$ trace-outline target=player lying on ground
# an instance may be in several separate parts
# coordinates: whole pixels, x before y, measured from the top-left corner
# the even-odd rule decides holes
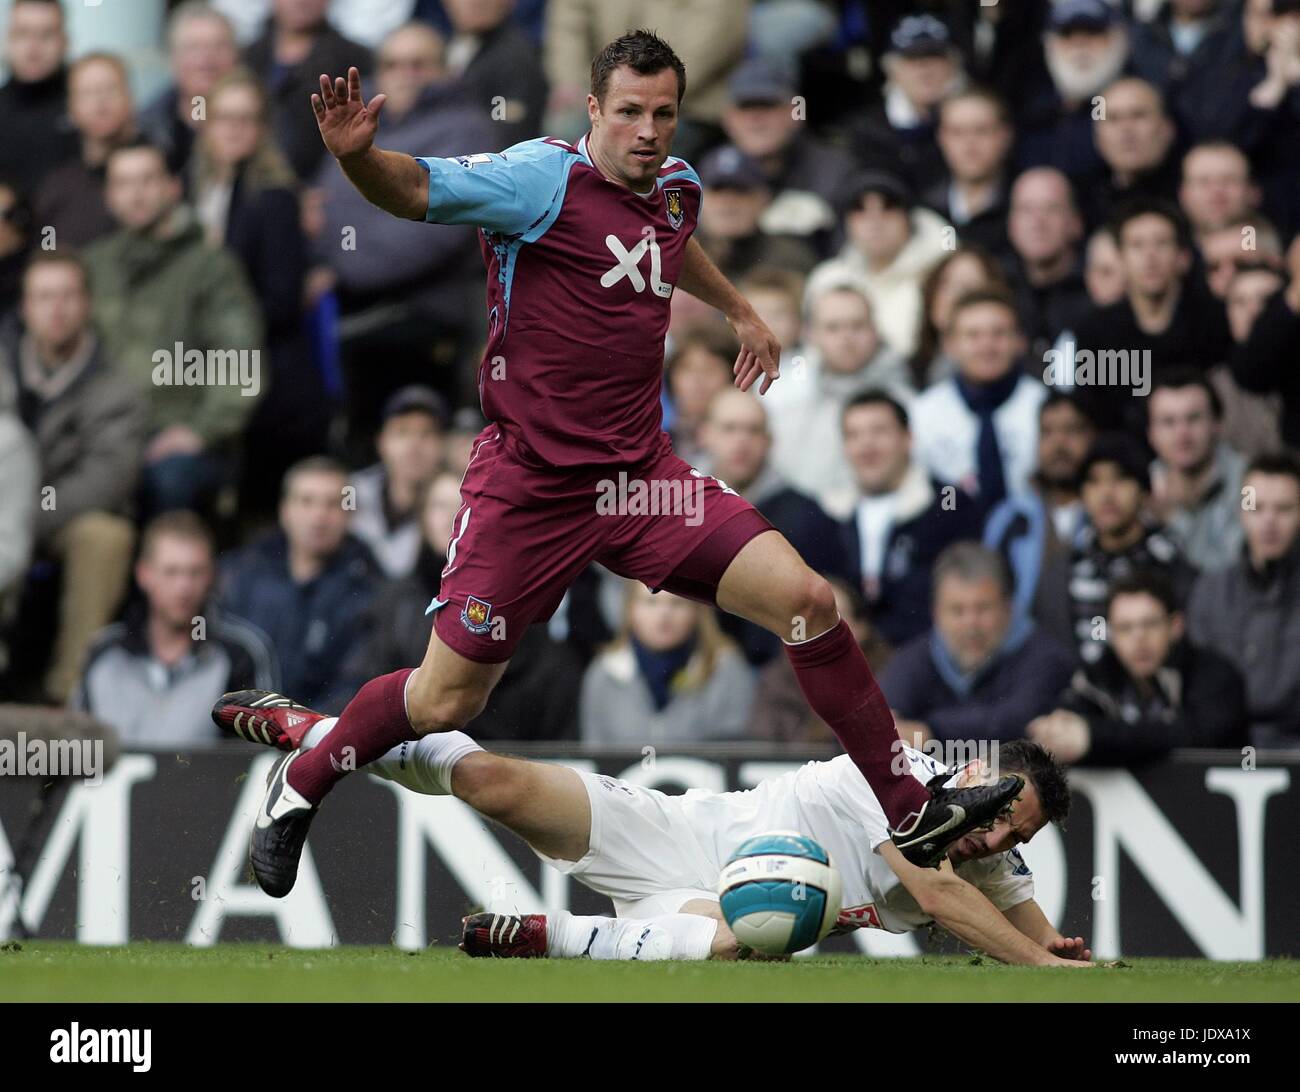
[[[588,133],[575,145],[548,138],[526,141],[503,152],[417,158],[374,145],[385,96],[364,101],[357,68],[336,79],[323,75],[311,102],[324,144],[362,196],[395,216],[434,223],[475,225],[487,269],[487,342],[477,384],[488,425],[477,439],[465,474],[434,613],[433,631],[423,664],[372,680],[359,690],[319,748],[286,757],[270,784],[250,843],[252,868],[262,890],[279,898],[291,891],[310,823],[334,783],[404,742],[463,727],[482,710],[528,625],[550,618],[571,582],[594,560],[622,576],[720,607],[781,636],[802,692],[872,787],[902,853],[916,864],[936,865],[949,844],[999,815],[1022,788],[1013,775],[990,785],[932,789],[892,769],[894,733],[884,698],[847,625],[837,614],[831,588],[749,502],[676,456],[662,427],[663,350],[674,289],[681,288],[722,312],[742,345],[734,369],[739,388],[764,390],[777,378],[780,344],[693,238],[702,191],[696,171],[669,153],[686,84],[685,68],[666,42],[640,30],[609,43],[593,61]],[[605,508],[614,481],[669,502],[647,514],[632,504]]]
[[[1022,775],[1025,785],[1010,810],[987,830],[968,833],[948,849],[946,863],[938,869],[916,867],[893,844],[879,800],[847,756],[813,763],[740,792],[669,795],[615,778],[487,752],[462,732],[446,732],[403,743],[367,766],[367,770],[419,793],[454,796],[519,835],[548,864],[612,900],[617,917],[483,913],[465,919],[462,947],[473,956],[621,959],[730,959],[742,953],[722,916],[716,891],[720,870],[737,846],[752,836],[775,829],[797,830],[824,846],[841,874],[843,901],[837,929],[876,927],[903,933],[936,921],[967,944],[1009,964],[1091,966],[1082,938],[1062,938],[1033,900],[1033,877],[1017,849],[1050,821],[1063,821],[1070,803],[1065,775],[1040,746],[1022,740],[1000,746],[1000,769]],[[326,737],[336,721],[264,691],[243,691],[224,696],[212,710],[216,723],[246,739],[302,754]],[[923,786],[946,771],[935,759],[899,744],[911,764],[907,774]],[[977,780],[988,773],[969,767],[957,776]]]

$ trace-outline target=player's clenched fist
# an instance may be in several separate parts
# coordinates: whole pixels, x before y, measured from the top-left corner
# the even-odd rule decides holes
[[[323,73],[320,77],[320,93],[312,93],[311,100],[323,141],[330,153],[338,159],[359,155],[371,147],[377,131],[379,114],[386,100],[386,94],[377,94],[367,105],[362,98],[360,75],[357,67],[350,67],[346,80],[340,77],[333,79]]]

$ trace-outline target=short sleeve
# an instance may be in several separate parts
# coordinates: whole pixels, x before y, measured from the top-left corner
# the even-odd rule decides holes
[[[448,157],[415,157],[428,173],[428,203],[425,218],[427,222],[476,226],[505,235],[522,235],[553,216],[561,202],[573,157],[563,145],[533,139],[498,153],[480,153]]]
[[[1005,911],[1034,897],[1034,885],[1032,873],[1018,849],[1012,850],[978,863],[988,870],[975,884],[998,910]]]

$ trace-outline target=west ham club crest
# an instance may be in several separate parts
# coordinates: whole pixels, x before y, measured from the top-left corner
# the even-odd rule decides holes
[[[674,231],[681,228],[684,218],[684,213],[680,189],[665,189],[666,210],[669,222]]]

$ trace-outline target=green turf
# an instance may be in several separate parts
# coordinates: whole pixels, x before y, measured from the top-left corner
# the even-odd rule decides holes
[[[877,960],[848,956],[824,957],[788,963],[676,963],[640,964],[579,961],[473,961],[455,951],[437,948],[411,954],[390,948],[345,948],[305,951],[273,946],[233,944],[210,948],[140,942],[123,948],[96,948],[39,940],[0,948],[0,1001],[118,1001],[367,1000],[371,1001],[482,1000],[625,1001],[837,1001],[1300,1001],[1300,962],[1228,963],[1143,959],[1122,967],[1075,970],[1006,967],[965,957]]]

